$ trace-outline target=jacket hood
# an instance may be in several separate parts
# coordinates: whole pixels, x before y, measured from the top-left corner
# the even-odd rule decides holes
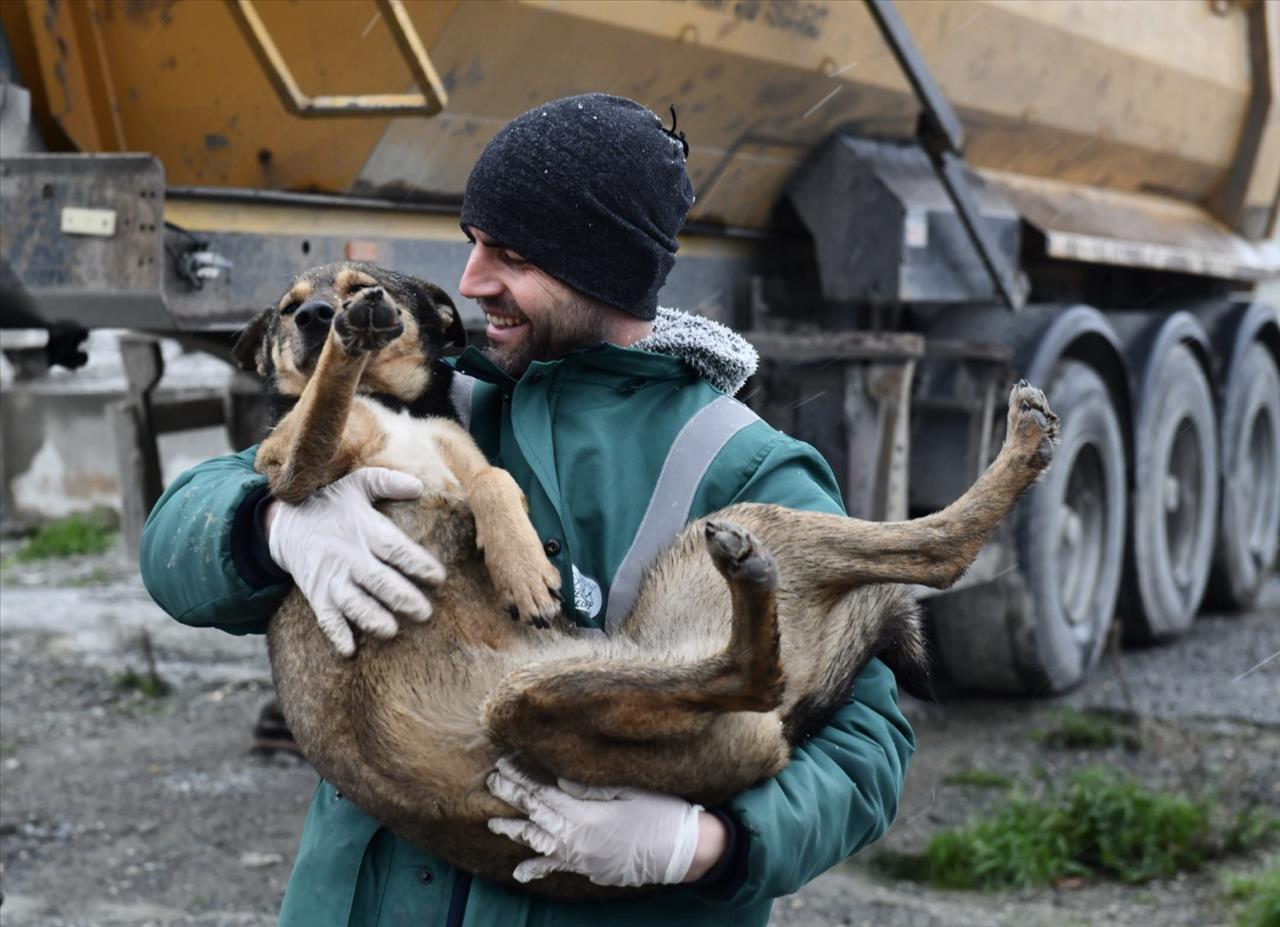
[[[679,310],[659,307],[651,335],[629,346],[634,349],[674,356],[683,360],[697,373],[715,387],[730,396],[734,395],[758,367],[758,353],[746,339],[719,322]]]

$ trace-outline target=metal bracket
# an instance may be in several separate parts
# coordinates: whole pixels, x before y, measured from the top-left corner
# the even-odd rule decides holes
[[[342,116],[378,116],[437,115],[448,104],[448,94],[401,0],[376,0],[378,8],[413,75],[421,93],[407,93],[312,96],[303,93],[251,0],[227,0],[229,7],[286,109],[299,117]]]
[[[88,328],[113,327],[168,329],[174,324],[166,310],[164,286],[164,177],[161,163],[151,156],[131,154],[30,154],[3,158],[0,167],[0,307],[0,326],[14,325],[6,319],[12,312],[44,328],[60,320]],[[76,222],[65,232],[67,209],[114,215],[114,231],[110,236],[76,233]]]
[[[978,211],[969,188],[963,156],[964,135],[962,126],[937,85],[891,0],[865,0],[868,10],[923,107],[916,138],[931,161],[995,287],[1011,310],[1020,309],[1026,302],[1026,287],[1017,275],[1016,269],[1005,266],[1003,259],[978,221]]]

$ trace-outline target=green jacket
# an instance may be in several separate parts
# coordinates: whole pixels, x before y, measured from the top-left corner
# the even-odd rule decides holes
[[[882,835],[895,815],[914,736],[897,705],[895,679],[883,664],[874,660],[857,679],[850,700],[817,735],[796,749],[791,764],[777,776],[736,797],[728,807],[748,836],[744,864],[728,897],[684,886],[641,904],[559,903],[477,879],[395,837],[321,781],[312,802],[279,923],[301,927],[332,925],[443,927],[564,927],[631,924],[764,926],[774,897],[793,892],[835,863]],[[490,459],[509,470],[528,495],[531,518],[564,576],[566,590],[577,586],[578,620],[585,625],[603,625],[612,580],[632,543],[675,437],[694,415],[716,400],[731,402],[677,356],[606,346],[548,363],[535,363],[517,383],[470,348],[456,362],[457,368],[477,377],[469,402],[471,432]],[[286,583],[254,584],[232,539],[243,529],[247,501],[262,493],[265,480],[251,469],[255,449],[204,463],[180,476],[165,493],[148,520],[141,547],[142,576],[155,600],[178,621],[195,626],[215,626],[233,633],[260,632],[288,589]],[[802,509],[843,512],[837,488],[827,465],[814,450],[755,419],[728,437],[693,492],[690,519],[740,501],[771,502]]]

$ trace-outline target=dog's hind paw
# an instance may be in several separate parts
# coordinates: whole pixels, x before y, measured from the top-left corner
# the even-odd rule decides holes
[[[345,302],[333,322],[334,331],[348,354],[353,356],[378,351],[397,339],[405,331],[398,308],[388,300],[383,287],[367,287]]]
[[[704,525],[706,541],[710,553],[718,569],[730,582],[746,582],[769,587],[775,586],[777,578],[777,568],[773,556],[747,531],[729,522],[709,520]]]
[[[1038,472],[1046,468],[1052,460],[1054,449],[1058,442],[1060,420],[1050,407],[1043,391],[1030,385],[1026,380],[1019,380],[1010,392],[1006,444],[1013,443],[1021,454],[1025,454],[1026,463]]]

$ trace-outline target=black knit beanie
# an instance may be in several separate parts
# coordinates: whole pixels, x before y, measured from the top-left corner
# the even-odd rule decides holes
[[[501,129],[487,145],[472,170],[465,191],[461,224],[479,229],[569,286],[638,318],[651,321],[656,315],[657,295],[672,266],[678,246],[676,236],[694,199],[686,168],[686,145],[664,128],[661,118],[633,100],[596,93],[552,101],[518,116]]]

